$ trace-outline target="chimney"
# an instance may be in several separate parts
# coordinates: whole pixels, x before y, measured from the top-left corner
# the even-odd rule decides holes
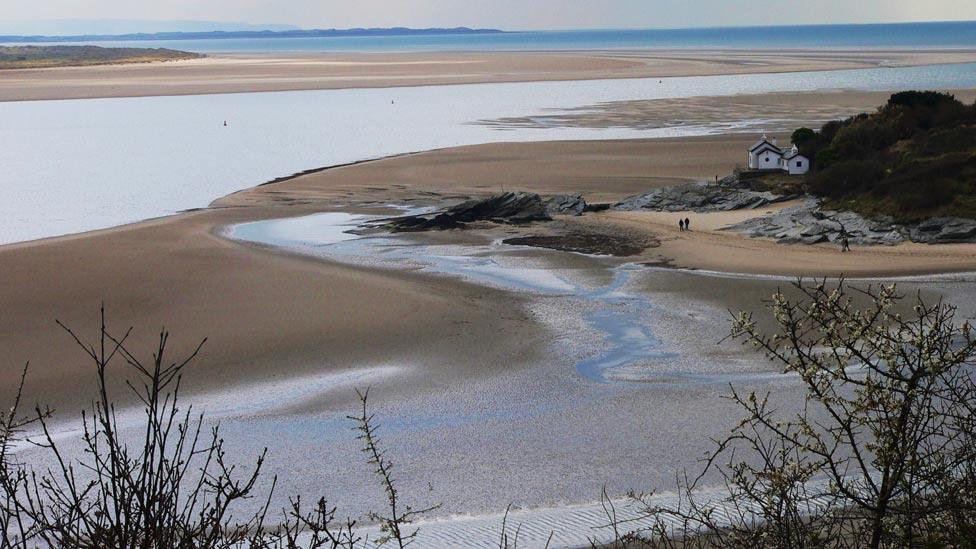
[[[777,138],[775,137],[772,138],[772,143],[773,145],[777,145]]]

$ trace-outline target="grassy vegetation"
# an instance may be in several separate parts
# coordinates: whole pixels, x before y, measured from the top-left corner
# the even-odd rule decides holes
[[[96,46],[0,46],[0,69],[16,69],[132,63],[139,63],[200,58],[201,54],[161,48],[107,48]]]
[[[830,207],[848,209],[869,215],[889,215],[900,221],[913,221],[928,217],[949,216],[976,218],[976,105],[967,105],[945,93],[909,91],[894,94],[876,113],[857,115],[846,120],[828,122],[818,133],[802,127],[792,135],[802,154],[814,160],[813,167],[805,182],[808,192],[826,199]]]
[[[739,173],[739,180],[747,182],[750,189],[755,191],[766,192],[771,192],[788,195],[793,194],[802,194],[806,191],[803,179],[792,176],[784,172],[776,171],[743,171]]]

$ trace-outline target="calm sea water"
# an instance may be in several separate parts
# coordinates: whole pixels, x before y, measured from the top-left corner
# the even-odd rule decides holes
[[[202,206],[223,195],[305,169],[436,148],[499,141],[628,138],[697,135],[715,131],[710,127],[686,126],[642,130],[562,128],[500,130],[473,123],[477,120],[536,115],[612,101],[831,89],[976,88],[976,64],[881,69],[672,78],[488,84],[379,89],[362,89],[0,103],[0,244],[109,227]]]
[[[450,51],[473,50],[566,50],[672,48],[903,48],[976,47],[976,22],[935,22],[925,23],[714,28],[680,29],[542,31],[457,35],[387,36],[320,38],[282,38],[99,42],[100,45],[163,47],[202,52],[308,51]]]

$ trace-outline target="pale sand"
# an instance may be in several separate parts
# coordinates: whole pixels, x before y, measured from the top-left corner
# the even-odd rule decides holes
[[[544,194],[583,193],[590,202],[615,201],[650,188],[695,179],[708,179],[727,174],[744,155],[744,151],[756,138],[750,134],[672,139],[499,143],[452,148],[390,158],[320,171],[271,185],[254,187],[215,201],[212,206],[222,207],[264,204],[318,204],[320,208],[338,202],[385,204],[410,200],[439,200],[497,193],[503,190],[526,190]]]
[[[20,70],[7,70],[0,73],[0,101],[171,95],[448,84],[684,76],[809,71],[975,62],[976,50],[645,50],[639,51],[572,52],[338,53],[270,54],[222,54],[203,59],[163,63]]]
[[[54,322],[57,318],[88,336],[97,336],[98,307],[104,301],[111,325],[119,332],[132,325],[139,328],[131,341],[137,351],[149,351],[162,324],[173,330],[172,349],[183,354],[203,337],[209,338],[198,366],[191,370],[188,382],[197,391],[224,389],[241,383],[374,366],[425,366],[422,373],[441,380],[472,374],[463,367],[444,372],[447,357],[462,349],[482,358],[478,366],[512,364],[512,355],[532,357],[530,345],[540,334],[532,325],[511,321],[521,319],[519,298],[480,287],[400,273],[378,273],[261,251],[224,239],[212,233],[223,225],[287,212],[256,208],[246,210],[217,210],[183,215],[85,235],[0,248],[0,308],[3,312],[0,330],[0,349],[4,358],[0,372],[0,402],[7,402],[18,370],[30,359],[29,397],[62,409],[74,410],[92,397],[93,368]],[[495,334],[509,343],[502,350],[483,334]]]
[[[829,276],[864,277],[885,276],[904,276],[939,273],[976,271],[976,244],[931,245],[908,243],[895,246],[852,247],[853,252],[845,253],[835,244],[801,245],[783,245],[767,239],[746,238],[739,234],[720,229],[777,208],[759,210],[713,213],[677,212],[609,212],[598,214],[583,222],[606,223],[655,235],[660,242],[660,247],[649,252],[654,258],[650,261],[662,261],[673,267],[730,273],[817,277]],[[692,230],[681,232],[677,226],[678,219],[690,218]]]

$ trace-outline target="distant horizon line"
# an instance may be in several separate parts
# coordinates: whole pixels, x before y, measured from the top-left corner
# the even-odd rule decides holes
[[[0,42],[28,42],[117,41],[206,39],[231,38],[290,38],[335,36],[340,37],[371,35],[402,36],[406,35],[471,34],[499,34],[628,31],[650,31],[673,32],[703,30],[764,29],[784,28],[852,27],[975,24],[976,20],[955,20],[900,21],[857,23],[814,23],[755,25],[722,25],[691,27],[605,27],[508,30],[495,28],[482,28],[462,26],[450,27],[408,27],[404,26],[374,27],[266,29],[189,31],[165,31],[104,34],[100,33],[74,34],[0,34]],[[277,24],[267,24],[271,27],[281,26]]]
[[[908,21],[871,22],[857,23],[846,22],[838,23],[801,23],[754,25],[720,25],[698,26],[666,27],[601,27],[546,29],[502,31],[503,32],[554,32],[577,31],[637,31],[644,30],[667,31],[726,29],[785,28],[833,27],[848,26],[885,26],[931,24],[947,24],[976,23],[976,19],[962,19],[958,20],[930,20]]]

